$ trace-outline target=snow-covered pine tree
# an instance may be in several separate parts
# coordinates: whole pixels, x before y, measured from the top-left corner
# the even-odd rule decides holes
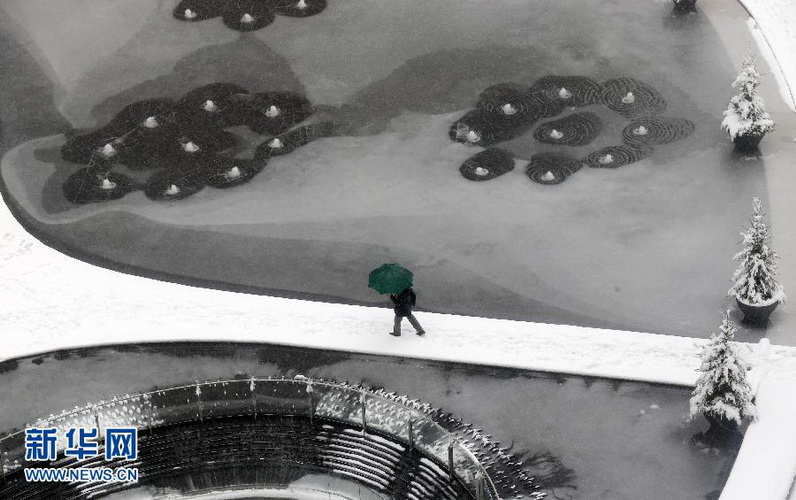
[[[747,380],[748,365],[733,341],[735,330],[727,311],[718,333],[712,333],[709,343],[703,347],[700,353],[701,365],[697,371],[701,372],[690,400],[690,410],[692,418],[699,413],[703,413],[710,423],[712,431],[722,431],[733,430],[733,425],[740,425],[743,418],[754,418],[756,414],[752,392]]]
[[[734,284],[727,294],[748,305],[763,306],[785,301],[786,296],[782,285],[776,281],[777,267],[776,263],[777,255],[770,247],[770,231],[768,226],[765,222],[760,198],[754,197],[753,202],[753,211],[750,221],[750,227],[741,235],[744,248],[733,257],[733,261],[739,261],[740,265],[733,275]]]
[[[724,130],[728,131],[733,139],[740,136],[761,135],[774,130],[775,124],[766,111],[764,100],[757,93],[757,88],[760,84],[760,75],[756,68],[754,56],[746,56],[742,62],[742,70],[733,83],[733,87],[739,90],[738,94],[732,97],[724,114],[724,118],[721,125]]]

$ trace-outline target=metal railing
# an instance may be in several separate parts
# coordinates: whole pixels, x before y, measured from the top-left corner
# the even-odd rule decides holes
[[[140,429],[153,429],[159,426],[232,416],[285,415],[328,419],[360,427],[364,433],[375,431],[385,434],[435,460],[435,467],[444,464],[445,472],[457,481],[475,500],[500,500],[497,489],[481,463],[459,438],[434,421],[432,417],[416,408],[410,399],[399,396],[382,394],[363,388],[341,383],[310,379],[299,375],[295,378],[257,378],[202,382],[118,397],[54,414],[25,427],[57,427],[59,438],[64,441],[67,429],[78,427],[96,428],[100,437],[106,427],[136,427]],[[10,473],[25,466],[25,429],[0,437],[0,476]],[[58,448],[64,450],[66,443],[61,441]]]

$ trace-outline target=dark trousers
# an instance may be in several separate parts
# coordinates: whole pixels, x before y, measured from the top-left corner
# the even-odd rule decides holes
[[[406,317],[418,333],[424,331],[422,327],[419,323],[414,315],[410,313]],[[396,334],[401,334],[401,328],[402,316],[396,314],[394,320],[394,328],[393,332]]]

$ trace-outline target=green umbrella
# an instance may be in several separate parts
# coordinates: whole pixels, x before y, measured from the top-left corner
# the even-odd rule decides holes
[[[413,285],[412,280],[413,276],[412,272],[396,263],[390,264],[384,264],[378,268],[369,273],[368,287],[372,288],[381,294],[389,293],[396,294]]]

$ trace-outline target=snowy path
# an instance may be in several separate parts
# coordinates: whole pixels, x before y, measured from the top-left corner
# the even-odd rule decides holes
[[[392,328],[392,312],[385,303],[384,308],[331,304],[218,291],[141,278],[104,269],[70,258],[44,245],[23,230],[4,206],[0,211],[0,303],[15,305],[0,310],[0,323],[6,335],[0,347],[0,360],[63,348],[103,344],[173,340],[225,340],[267,342],[442,360],[460,361],[628,379],[690,385],[695,381],[695,345],[702,341],[690,338],[426,313],[417,314],[429,333],[425,339],[416,337],[407,322],[404,336],[398,339],[386,334]]]
[[[793,445],[796,441],[796,413],[792,411],[792,401],[796,401],[796,387],[792,372],[785,378],[770,377],[765,380],[758,389],[756,404],[760,415],[759,420],[748,428],[742,448],[719,500],[776,499],[795,498],[788,496],[796,470]]]
[[[392,310],[238,294],[137,278],[89,265],[48,248],[24,232],[3,205],[0,216],[0,303],[14,306],[0,310],[3,340],[0,346],[0,359],[71,347],[114,343],[174,340],[227,340],[268,342],[402,356],[490,364],[539,370],[688,385],[695,383],[696,347],[705,340],[670,336],[424,313],[417,315],[430,334],[420,339],[408,331],[401,339],[388,336]],[[778,347],[756,353],[752,362],[767,369],[758,397],[761,419],[750,427],[738,462],[747,465],[736,469],[723,498],[783,499],[796,467],[796,453],[786,432],[796,435],[796,412],[788,411],[787,404],[796,394],[796,348]],[[755,491],[755,496],[742,496],[747,491]],[[754,378],[763,378],[761,369]]]

